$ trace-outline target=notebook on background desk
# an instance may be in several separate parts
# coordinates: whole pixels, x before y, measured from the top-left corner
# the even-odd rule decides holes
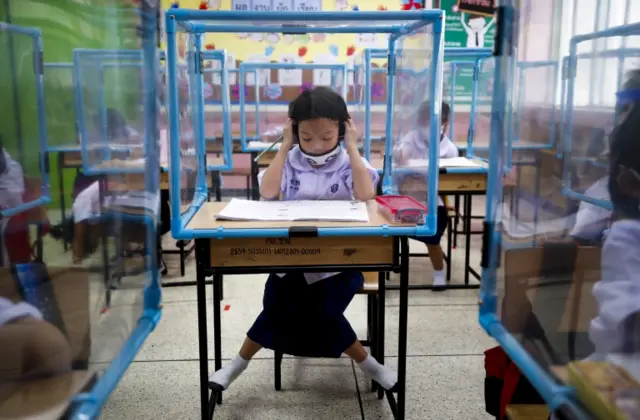
[[[264,221],[268,222],[283,221],[322,221],[345,222],[369,222],[369,216],[366,203],[358,201],[303,200],[299,201],[257,201],[238,199],[234,198],[214,217],[219,220],[244,221]]]
[[[454,158],[443,158],[439,159],[439,168],[482,168],[482,165],[474,161],[464,157],[456,157]],[[429,159],[410,159],[404,166],[408,168],[429,168]]]

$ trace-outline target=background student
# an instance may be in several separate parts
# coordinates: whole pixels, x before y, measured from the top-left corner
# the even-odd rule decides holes
[[[410,159],[429,159],[431,112],[430,102],[426,101],[420,105],[417,115],[418,127],[401,138],[393,150],[393,156],[398,165],[406,165]],[[432,237],[419,237],[413,238],[427,245],[430,260],[434,268],[433,283],[433,291],[445,290],[446,285],[444,253],[440,243],[448,222],[448,214],[443,198],[439,196],[437,214],[437,231]],[[450,119],[450,106],[444,101],[441,108],[441,128],[439,140],[439,158],[451,158],[458,157],[458,149],[446,134]],[[421,177],[418,183],[423,183],[423,177]],[[419,198],[422,202],[426,194]],[[423,192],[425,188],[420,188]]]

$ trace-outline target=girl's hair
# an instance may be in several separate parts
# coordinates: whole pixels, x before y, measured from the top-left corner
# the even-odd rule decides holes
[[[418,110],[418,117],[420,120],[420,122],[429,121],[431,116],[431,106],[430,101],[425,101],[421,103],[421,104]],[[441,124],[445,124],[449,122],[450,114],[450,107],[447,102],[443,101],[441,108]]]
[[[127,136],[127,123],[124,117],[118,110],[111,108],[107,108],[106,113],[106,126],[108,138],[111,140],[118,138]],[[94,122],[97,128],[101,129],[102,120],[99,114],[94,117]]]
[[[612,132],[610,140],[610,160],[609,191],[616,216],[625,217],[640,218],[640,199],[632,197],[625,193],[619,184],[618,178],[622,167],[635,170],[640,175],[640,98],[618,101],[617,112],[626,113]],[[628,73],[622,91],[628,93],[632,91],[640,92],[640,68]]]
[[[298,123],[307,120],[319,118],[326,118],[333,121],[344,122],[350,119],[346,103],[341,95],[329,88],[325,87],[315,87],[314,89],[302,92],[298,97],[289,104],[288,117]]]

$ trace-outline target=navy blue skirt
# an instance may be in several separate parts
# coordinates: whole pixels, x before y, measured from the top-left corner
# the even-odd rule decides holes
[[[356,342],[357,337],[353,329],[345,317],[344,312],[356,293],[362,288],[364,281],[362,272],[345,272],[309,285],[304,277],[303,273],[288,274],[281,278],[274,274],[269,275],[265,287],[262,311],[247,334],[249,338],[263,347],[291,355],[305,357],[319,357],[336,358],[341,356],[344,351]]]

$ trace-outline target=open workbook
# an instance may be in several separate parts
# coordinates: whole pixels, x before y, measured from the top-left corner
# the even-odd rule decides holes
[[[232,199],[220,213],[216,215],[216,219],[221,220],[246,221],[324,221],[347,222],[369,222],[369,217],[366,203],[358,201],[330,201],[326,200],[312,201],[255,201],[239,199]]]
[[[484,167],[475,161],[469,159],[464,157],[455,157],[453,158],[443,158],[439,159],[439,168],[479,168]],[[429,165],[429,159],[410,159],[407,164],[402,166],[410,168],[427,168]]]

